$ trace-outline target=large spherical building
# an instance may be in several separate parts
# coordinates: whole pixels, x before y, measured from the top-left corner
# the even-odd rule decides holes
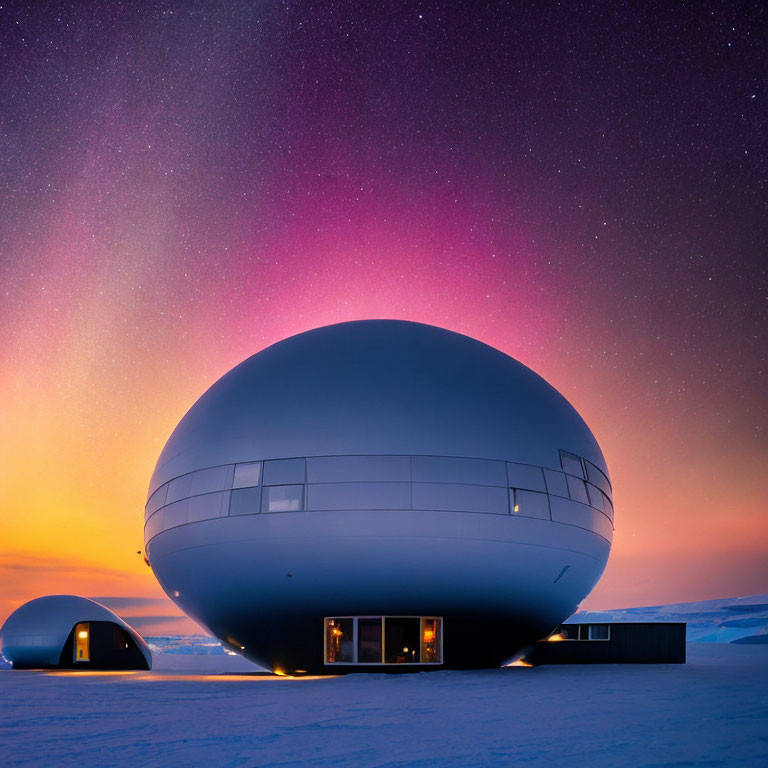
[[[148,559],[165,592],[189,615],[231,647],[261,665],[290,673],[498,666],[525,645],[547,634],[573,611],[600,578],[610,550],[613,513],[607,467],[593,435],[571,405],[543,379],[502,352],[460,334],[425,325],[396,321],[359,321],[319,328],[284,340],[247,359],[215,383],[191,408],[168,440],[152,477],[146,511],[145,536]]]

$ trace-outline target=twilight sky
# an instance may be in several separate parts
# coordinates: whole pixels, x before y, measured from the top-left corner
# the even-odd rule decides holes
[[[584,606],[594,609],[768,592],[768,342],[768,11],[762,2],[379,2],[23,2],[2,2],[0,17],[0,482],[3,493],[3,534],[0,543],[0,622],[20,602],[48,592],[121,597],[113,606],[146,634],[188,629],[141,560],[143,505],[153,464],[175,424],[207,386],[242,359],[287,335],[338,321],[381,317],[417,320],[469,334],[517,358],[552,382],[584,416],[604,450],[615,488],[616,538],[606,574]]]

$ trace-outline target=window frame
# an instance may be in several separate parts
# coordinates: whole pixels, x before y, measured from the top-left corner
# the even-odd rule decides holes
[[[323,657],[325,666],[358,666],[362,667],[371,666],[401,667],[408,666],[439,666],[444,665],[444,620],[443,616],[425,615],[369,615],[347,616],[327,616],[323,618]],[[383,661],[386,657],[385,623],[386,619],[419,619],[419,654],[420,660],[416,662],[389,662]],[[328,646],[327,648],[328,637],[327,632],[328,620],[353,619],[353,662],[331,662],[327,661]],[[358,642],[359,638],[358,623],[359,619],[379,619],[381,626],[381,662],[358,662],[359,653]],[[439,624],[439,639],[438,643],[440,660],[435,662],[427,662],[421,661],[424,645],[424,622],[437,620]]]
[[[306,484],[297,484],[267,485],[262,486],[261,502],[261,506],[260,510],[261,514],[277,514],[301,512],[306,511]],[[270,495],[271,490],[281,488],[287,488],[300,489],[299,494],[299,505],[297,509],[283,509],[269,510]]]
[[[578,637],[572,638],[567,636],[561,639],[565,642],[609,642],[611,639],[611,623],[593,622],[595,623],[582,623],[574,625],[562,625],[556,633],[567,631],[569,627],[578,627]],[[607,637],[601,638],[592,638],[592,628],[595,626],[605,626],[607,629]],[[582,637],[582,631],[586,628],[587,632],[587,637]]]

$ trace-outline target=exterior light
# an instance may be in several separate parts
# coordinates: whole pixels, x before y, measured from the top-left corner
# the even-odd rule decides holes
[[[562,634],[558,633],[559,634],[550,635],[547,639],[548,642],[554,642],[563,641],[565,638]]]
[[[513,511],[516,513],[520,512],[519,511],[519,504],[515,504],[514,507]]]

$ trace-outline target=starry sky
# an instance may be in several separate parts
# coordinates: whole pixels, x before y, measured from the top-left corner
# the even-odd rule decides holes
[[[0,478],[4,512],[0,549],[0,622],[20,601],[60,591],[120,598],[119,609],[145,633],[187,630],[141,560],[143,505],[153,464],[173,427],[203,390],[239,361],[287,335],[338,321],[381,317],[417,320],[469,334],[517,358],[552,382],[584,416],[603,448],[615,484],[616,534],[607,572],[584,606],[593,609],[713,598],[768,591],[768,379],[768,8],[761,2],[401,2],[200,2],[4,2],[0,6]]]

